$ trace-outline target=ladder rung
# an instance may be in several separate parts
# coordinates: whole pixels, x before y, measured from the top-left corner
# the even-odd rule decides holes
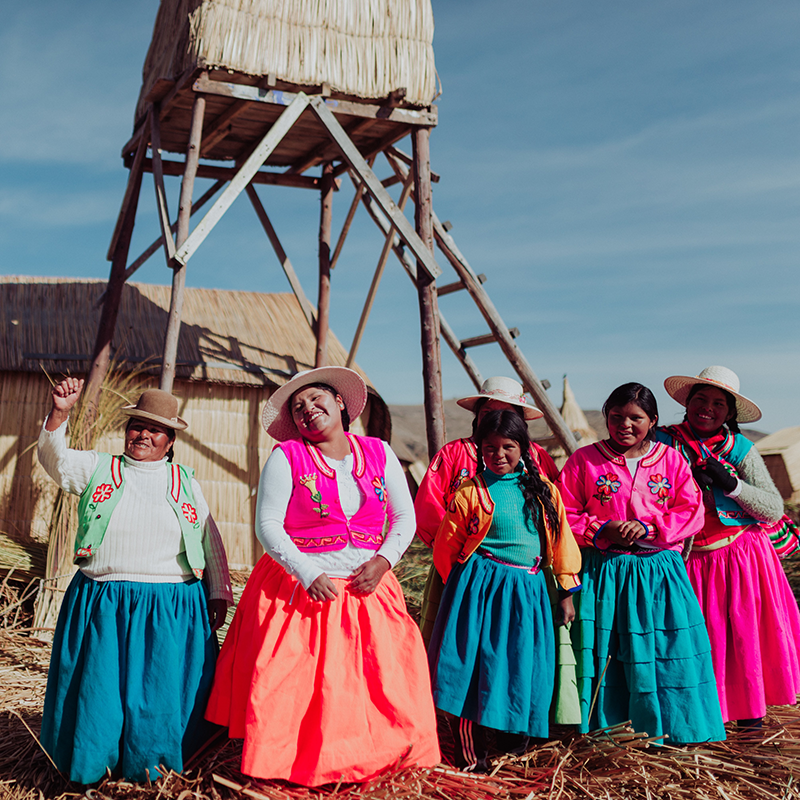
[[[443,285],[437,288],[437,294],[439,297],[461,290],[465,288],[463,281],[457,281],[452,283]],[[481,284],[485,283],[487,279],[485,274],[480,274],[476,276]]]
[[[495,335],[491,333],[469,338],[461,341],[460,345],[462,349],[466,349],[477,346],[492,343],[496,341]],[[512,328],[508,330],[512,338],[517,338],[519,335],[519,330],[516,328]]]

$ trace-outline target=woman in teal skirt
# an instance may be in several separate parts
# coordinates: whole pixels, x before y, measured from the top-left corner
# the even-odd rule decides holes
[[[652,440],[658,414],[655,398],[647,387],[632,382],[614,390],[603,407],[610,439],[580,449],[566,462],[559,480],[567,516],[583,553],[582,587],[572,631],[577,660],[583,732],[631,720],[635,730],[678,743],[724,740],[725,736],[704,620],[681,557],[682,542],[702,528],[703,517],[700,493],[685,462],[668,447]]]

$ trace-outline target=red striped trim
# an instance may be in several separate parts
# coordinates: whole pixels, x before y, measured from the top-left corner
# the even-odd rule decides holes
[[[171,495],[175,502],[178,503],[181,492],[181,478],[179,466],[173,463],[171,466],[172,472],[172,478]]]
[[[625,466],[625,459],[615,451],[604,441],[594,443],[594,446],[600,451],[603,456],[618,465]]]
[[[111,466],[112,478],[115,488],[119,488],[122,484],[122,467],[121,465],[122,461],[121,457],[113,456]]]
[[[494,503],[491,498],[488,488],[482,475],[478,474],[474,480],[474,484],[477,488],[478,498],[481,506],[486,513],[492,514],[494,509]]]
[[[319,471],[323,473],[328,479],[335,479],[336,474],[334,469],[328,465],[316,447],[305,439],[302,440],[312,461]]]
[[[473,461],[477,462],[478,458],[478,455],[476,443],[471,438],[467,438],[461,440]]]
[[[654,466],[665,454],[668,446],[660,442],[656,442],[655,445],[647,455],[640,462],[641,466],[646,467]]]
[[[347,433],[347,437],[350,443],[354,458],[354,474],[356,478],[360,478],[364,475],[366,464],[365,454],[361,445],[357,438]]]

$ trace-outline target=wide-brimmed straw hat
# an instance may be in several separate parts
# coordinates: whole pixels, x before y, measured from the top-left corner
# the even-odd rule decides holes
[[[156,422],[168,428],[176,430],[184,430],[188,427],[188,423],[177,415],[179,406],[178,399],[169,393],[159,389],[148,389],[143,392],[135,405],[130,405],[123,408],[123,413],[130,417],[143,419]]]
[[[512,405],[524,408],[524,419],[528,421],[540,418],[544,416],[543,412],[528,402],[524,394],[523,386],[517,381],[511,378],[498,376],[489,378],[484,381],[478,394],[465,397],[458,400],[458,405],[472,412],[476,403],[482,398],[500,401]]]
[[[367,401],[367,390],[365,382],[357,372],[348,368],[332,366],[318,368],[301,372],[295,375],[290,381],[279,388],[271,395],[262,413],[262,425],[273,439],[280,441],[302,438],[293,420],[288,402],[294,393],[308,385],[322,383],[329,385],[340,395],[348,412],[351,421],[357,418],[363,411]]]
[[[724,390],[732,395],[736,399],[737,421],[741,423],[755,422],[761,418],[762,413],[757,404],[739,392],[740,384],[738,376],[731,370],[722,366],[711,366],[704,369],[696,376],[670,376],[664,382],[665,388],[669,395],[681,405],[686,406],[688,396],[692,386],[696,384],[703,384]]]

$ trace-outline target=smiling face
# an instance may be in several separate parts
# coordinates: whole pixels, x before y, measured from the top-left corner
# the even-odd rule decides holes
[[[497,434],[491,434],[484,439],[481,446],[481,453],[485,466],[496,474],[503,475],[508,474],[516,470],[522,455],[519,443],[513,439],[503,437]]]
[[[342,427],[342,411],[345,407],[341,395],[333,395],[328,391],[317,386],[310,386],[295,393],[289,401],[292,418],[302,437],[314,442],[325,440]]]
[[[623,406],[614,406],[608,410],[606,422],[610,438],[621,452],[634,451],[645,441],[651,429],[655,426],[657,419],[651,419],[645,411],[635,402],[630,402]]]
[[[730,419],[734,416],[735,412],[730,409],[728,401],[728,396],[723,390],[710,386],[700,385],[701,387],[691,396],[686,405],[688,422],[700,435],[710,435],[715,433]]]
[[[125,434],[125,456],[138,461],[160,461],[166,456],[174,440],[174,432],[170,429],[155,422],[134,418],[128,424]]]

